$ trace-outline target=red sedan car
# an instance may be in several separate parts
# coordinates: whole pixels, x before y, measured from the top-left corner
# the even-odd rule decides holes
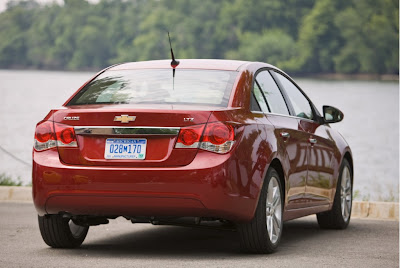
[[[322,117],[310,100],[289,76],[274,66],[265,63],[221,60],[182,60],[178,66],[172,66],[168,60],[115,64],[100,72],[85,84],[60,108],[52,110],[36,127],[33,155],[33,200],[38,213],[40,231],[45,242],[51,247],[60,248],[77,247],[83,242],[90,226],[108,223],[109,219],[122,216],[133,223],[174,224],[193,226],[218,226],[222,228],[236,228],[240,235],[241,249],[248,252],[267,253],[273,252],[280,242],[284,221],[316,213],[321,228],[345,229],[349,223],[352,204],[353,164],[351,150],[342,136],[328,125],[343,120],[343,114],[334,107],[324,105]]]

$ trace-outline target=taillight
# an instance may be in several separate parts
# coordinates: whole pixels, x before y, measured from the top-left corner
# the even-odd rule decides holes
[[[177,142],[175,147],[178,148],[198,148],[199,144],[205,125],[203,124],[201,125],[197,125],[189,127],[181,128],[181,129],[178,136]]]
[[[175,148],[198,148],[209,151],[222,154],[226,153],[230,151],[234,143],[234,129],[231,125],[220,122],[215,122],[211,123],[198,125],[182,128],[180,131]]]
[[[199,147],[204,150],[211,151],[217,153],[222,153],[220,154],[226,153],[230,151],[234,143],[234,129],[231,125],[225,124],[221,122],[216,122],[212,123],[208,123],[204,132],[202,141]]]
[[[57,142],[57,146],[62,147],[77,147],[77,142],[75,132],[73,127],[71,126],[66,125],[58,123],[54,123],[56,134]]]
[[[62,147],[77,147],[77,143],[75,134],[73,126],[63,125],[65,124],[54,123],[50,121],[43,121],[38,124],[35,131],[34,148],[37,151],[41,151],[53,148],[57,146]]]
[[[56,138],[54,133],[53,122],[48,121],[44,121],[37,124],[35,132],[34,146],[35,150],[40,151],[56,147]]]

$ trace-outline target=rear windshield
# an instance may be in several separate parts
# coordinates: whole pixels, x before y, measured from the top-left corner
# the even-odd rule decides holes
[[[177,69],[173,78],[173,69],[143,69],[141,70],[130,70],[108,71],[101,74],[82,89],[67,105],[108,104],[137,104],[141,103],[168,104],[201,104],[227,107],[230,94],[238,72],[234,71],[207,70],[189,69]]]

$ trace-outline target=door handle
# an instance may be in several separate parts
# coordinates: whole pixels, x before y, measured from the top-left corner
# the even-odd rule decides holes
[[[317,139],[311,138],[309,138],[309,141],[312,145],[317,143]]]
[[[281,137],[286,139],[290,138],[290,134],[287,132],[281,132],[280,135]]]

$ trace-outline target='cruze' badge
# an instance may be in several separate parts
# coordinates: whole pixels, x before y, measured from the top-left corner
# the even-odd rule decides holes
[[[115,116],[114,121],[118,121],[122,123],[128,123],[132,121],[135,121],[136,117],[137,116],[122,115],[120,116]]]
[[[68,116],[63,118],[65,119],[63,120],[78,120],[81,118],[78,116]]]

